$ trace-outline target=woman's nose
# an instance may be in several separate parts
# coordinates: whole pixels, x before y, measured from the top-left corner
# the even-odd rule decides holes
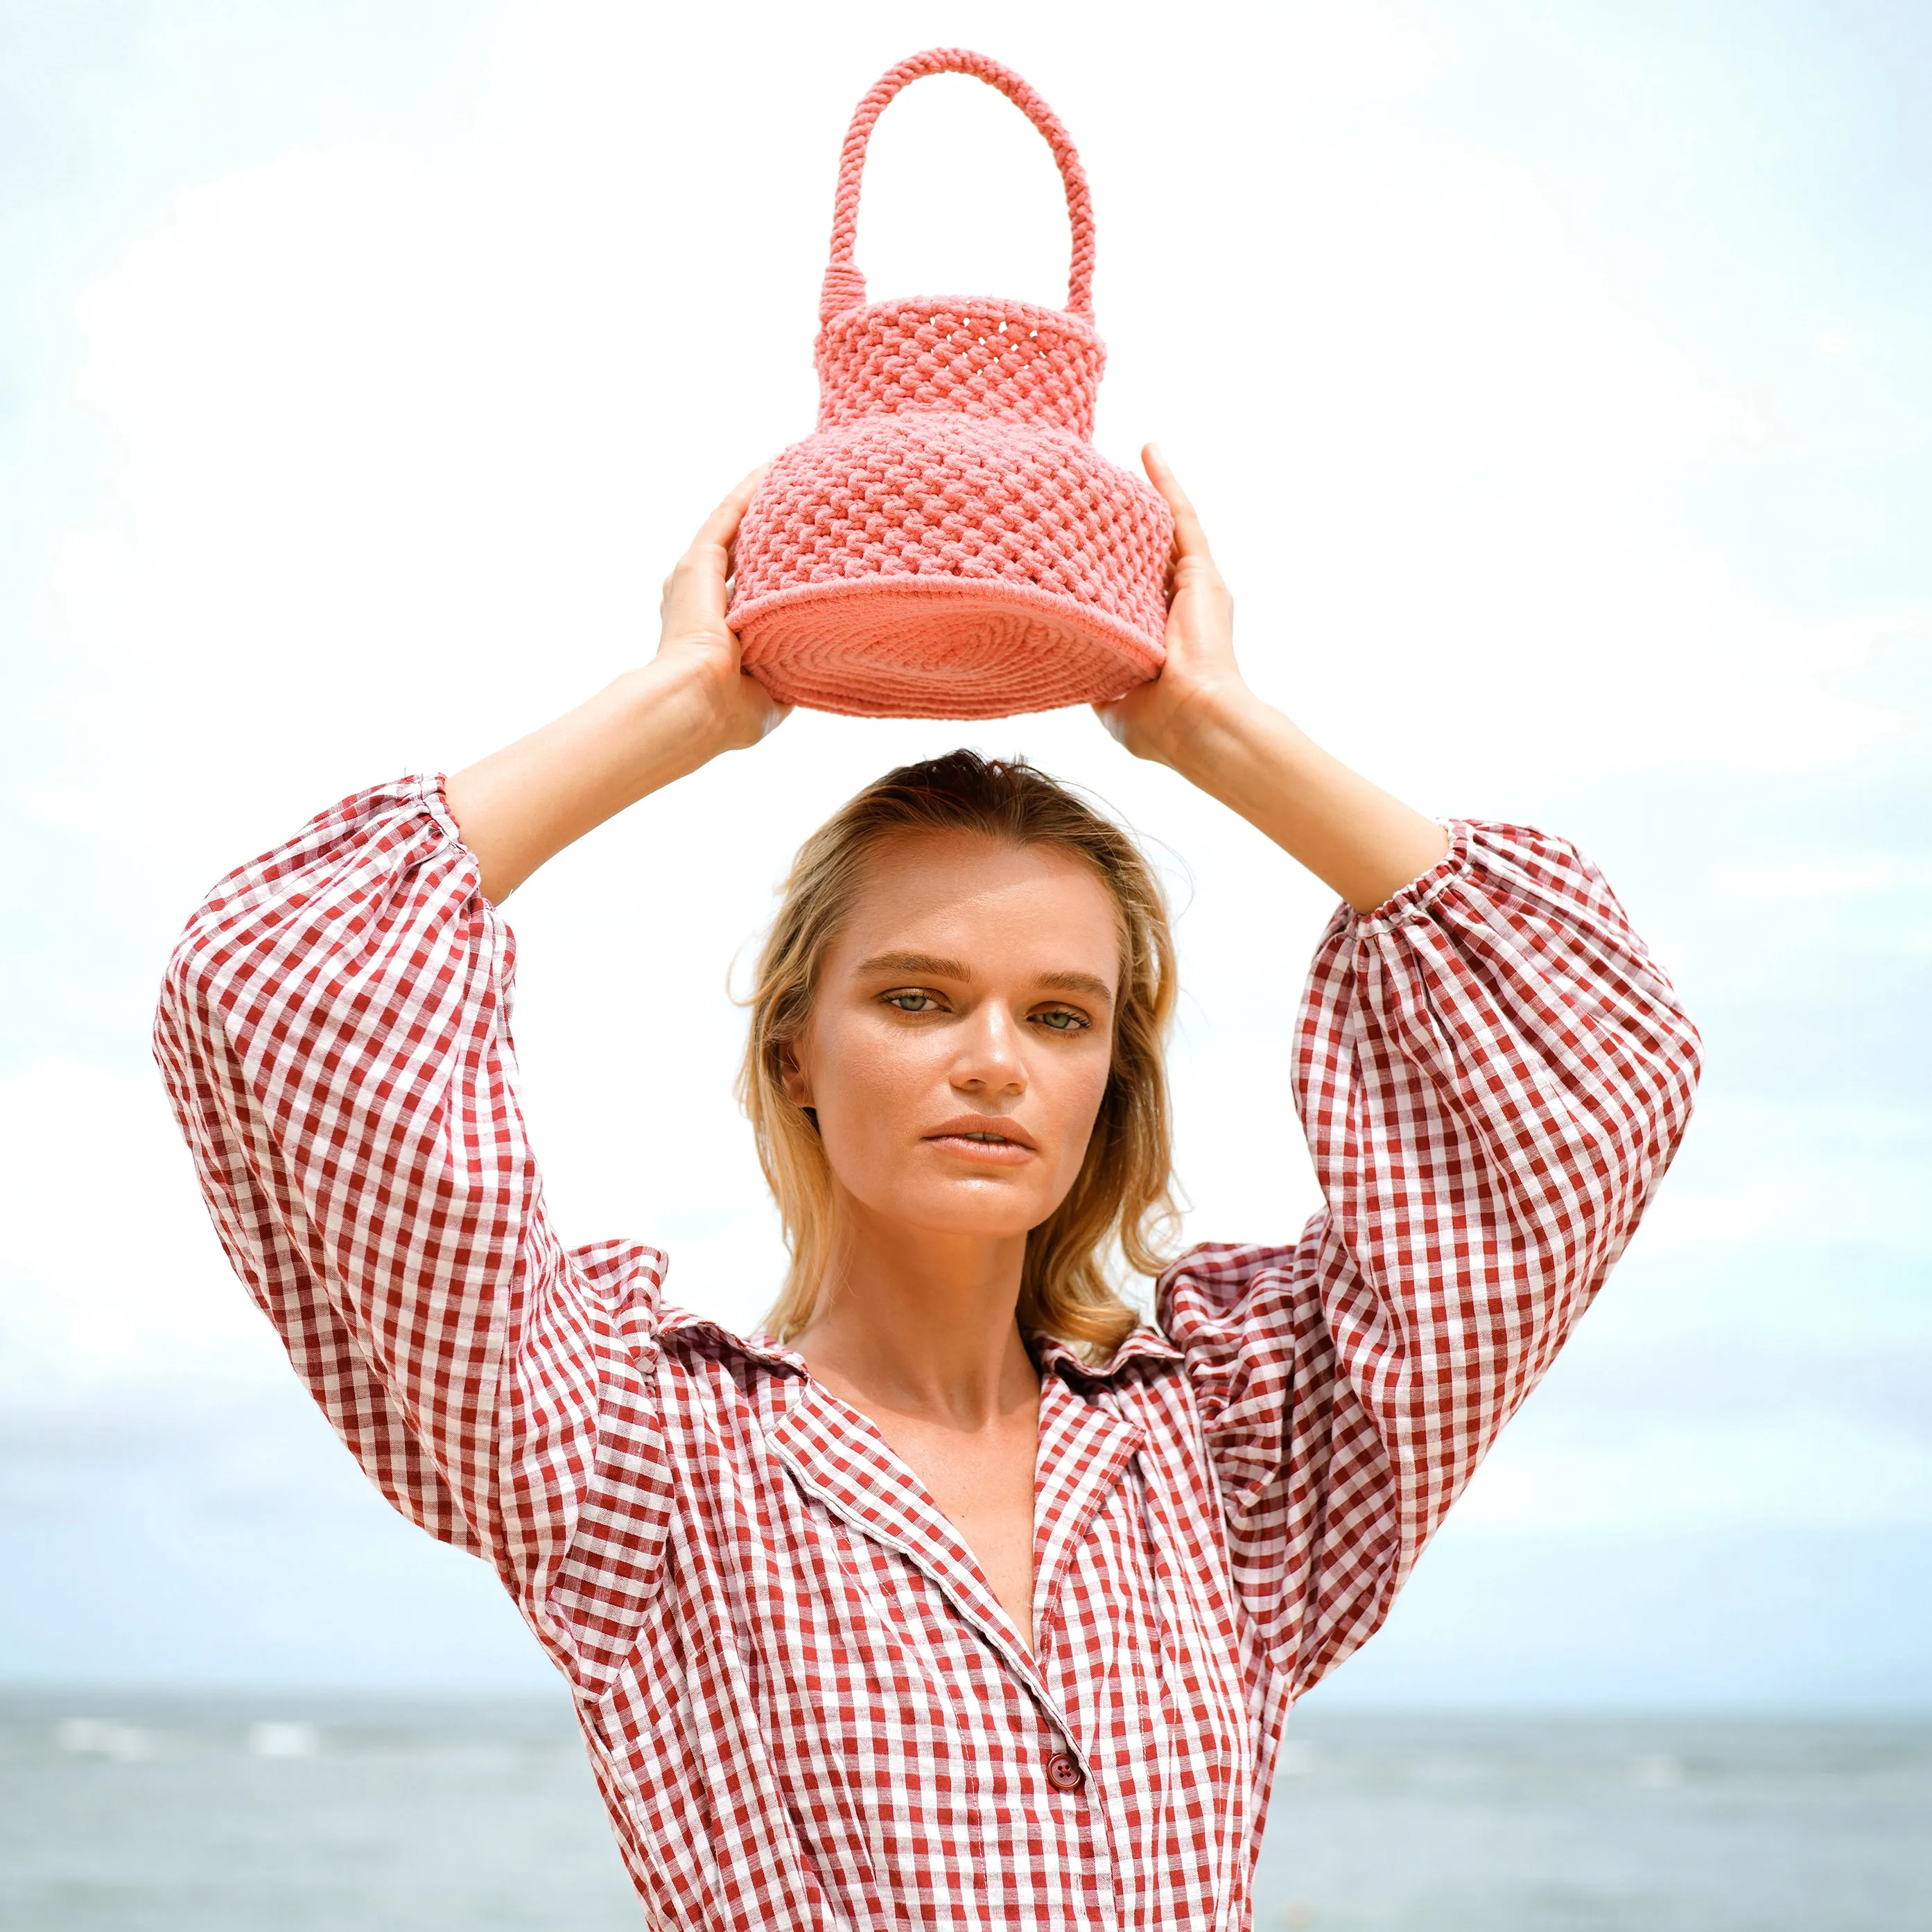
[[[1027,1084],[1021,1038],[1010,1016],[994,1003],[988,1002],[966,1028],[951,1074],[952,1084],[964,1090],[1020,1093]]]

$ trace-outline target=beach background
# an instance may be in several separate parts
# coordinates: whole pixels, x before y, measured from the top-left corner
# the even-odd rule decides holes
[[[1256,1932],[1917,1932],[1932,1922],[1924,1828],[1932,1809],[1932,1722],[1891,1718],[1637,1714],[1377,1714],[1312,1700],[1298,1717],[1256,1882]],[[0,1701],[0,1924],[30,1932],[620,1932],[640,1922],[563,1697],[223,1696],[10,1696]]]
[[[0,815],[10,867],[0,956],[0,1925],[593,1927],[634,1918],[557,1687],[488,1576],[388,1514],[328,1433],[224,1265],[146,1054],[152,996],[173,932],[214,878],[346,791],[406,769],[453,768],[575,701],[651,646],[658,581],[716,496],[813,417],[810,349],[837,146],[856,97],[905,52],[963,42],[1018,66],[1064,116],[1094,178],[1106,376],[1098,441],[1118,459],[1156,436],[1196,494],[1232,585],[1248,675],[1324,743],[1425,808],[1547,826],[1598,858],[1704,1030],[1707,1078],[1684,1150],[1601,1301],[1478,1476],[1379,1636],[1298,1712],[1262,1870],[1262,1926],[1907,1930],[1932,1923],[1919,1840],[1932,1802],[1932,14],[1907,0],[1420,0],[1393,4],[638,8],[578,0],[0,2]],[[1284,1075],[1301,975],[1330,902],[1270,845],[1072,713],[966,727],[799,716],[562,856],[512,901],[526,1108],[566,1238],[636,1234],[669,1249],[675,1298],[748,1325],[778,1278],[778,1240],[729,1090],[741,1019],[727,992],[796,841],[866,777],[956,742],[1028,755],[1094,789],[1148,836],[1177,898],[1184,999],[1174,1060],[1190,1238],[1290,1239],[1316,1202]],[[876,293],[956,288],[1060,298],[1065,219],[1047,151],[990,90],[940,78],[895,105],[874,137],[858,254]]]

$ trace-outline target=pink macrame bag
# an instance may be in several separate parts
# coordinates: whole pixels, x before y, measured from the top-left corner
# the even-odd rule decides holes
[[[1019,76],[980,54],[938,49],[907,59],[886,73],[859,104],[843,147],[815,352],[821,392],[818,430],[773,461],[746,513],[736,543],[730,623],[742,644],[742,664],[781,700],[849,715],[969,718],[1004,716],[1118,697],[1162,667],[1172,517],[1147,484],[1100,457],[1089,441],[1105,353],[1092,320],[1093,225],[1087,182],[1076,151],[1054,113]],[[909,81],[943,71],[970,74],[997,88],[1025,112],[1052,147],[1064,182],[1073,247],[1066,310],[992,298],[946,297],[866,303],[864,278],[852,260],[860,182],[871,130],[885,106]]]

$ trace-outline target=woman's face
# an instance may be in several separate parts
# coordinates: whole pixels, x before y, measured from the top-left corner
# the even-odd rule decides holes
[[[891,1223],[943,1234],[1016,1238],[1049,1217],[1078,1174],[1108,1077],[1120,968],[1118,919],[1112,893],[1089,866],[1054,848],[1017,848],[977,834],[907,834],[872,854],[854,914],[824,958],[807,1030],[788,1052],[786,1091],[795,1103],[814,1108],[831,1168],[847,1205]]]

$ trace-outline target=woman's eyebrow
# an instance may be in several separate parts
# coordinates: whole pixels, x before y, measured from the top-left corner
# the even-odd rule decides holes
[[[876,974],[928,976],[970,983],[974,976],[968,964],[953,958],[912,952],[890,952],[874,956],[861,962],[856,970],[859,976],[868,977]],[[1042,974],[1035,982],[1042,988],[1083,994],[1105,1003],[1112,1003],[1113,992],[1106,981],[1091,974],[1070,970]]]
[[[862,962],[856,970],[860,976],[869,976],[876,973],[902,974],[969,981],[974,977],[969,968],[962,962],[952,958],[913,952],[889,952],[873,956]]]
[[[1113,992],[1106,982],[1094,975],[1076,970],[1050,972],[1040,976],[1037,983],[1043,987],[1066,992],[1083,994],[1105,1003],[1112,1003]]]

